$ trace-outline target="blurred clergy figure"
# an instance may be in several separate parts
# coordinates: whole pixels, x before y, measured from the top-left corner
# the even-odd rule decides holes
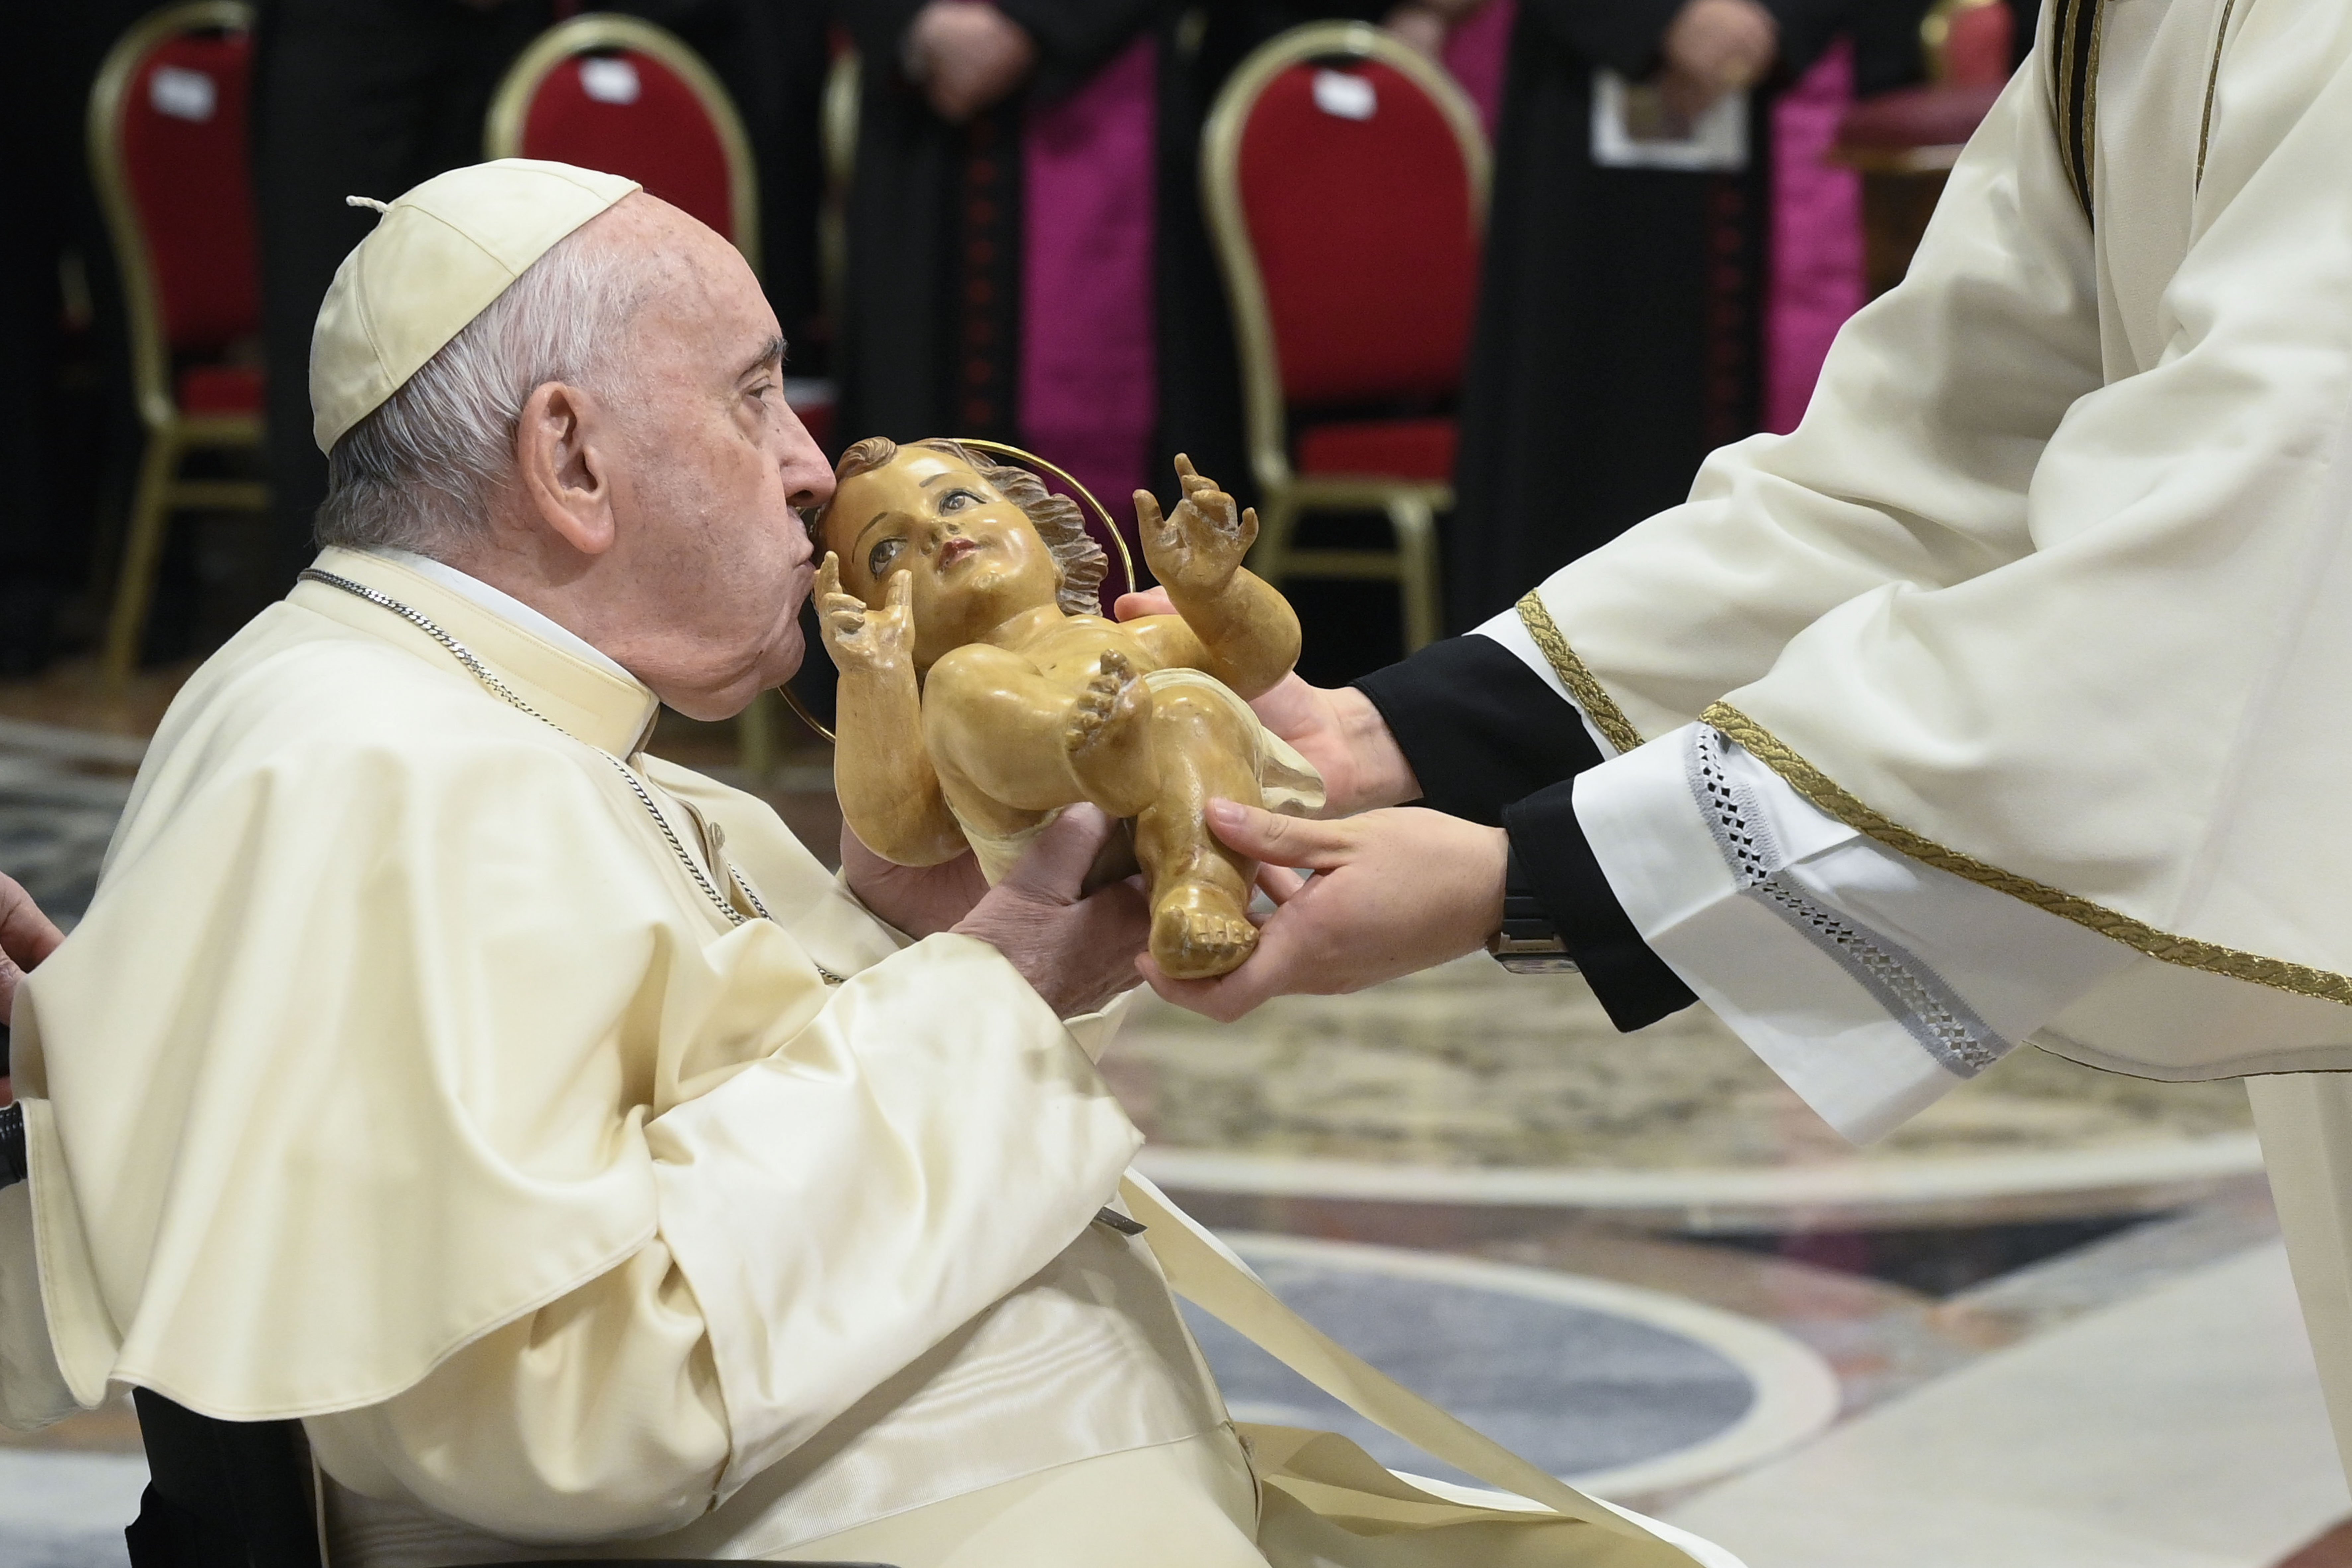
[[[1378,16],[1379,4],[1225,0],[1183,8],[1147,0],[840,0],[861,58],[860,120],[847,224],[848,266],[837,354],[843,431],[903,439],[950,434],[1015,442],[1055,461],[1105,499],[1152,487],[1177,450],[1240,484],[1247,472],[1239,418],[1239,375],[1221,285],[1200,215],[1197,167],[1201,125],[1218,84],[1249,49],[1287,26],[1336,12]]]
[[[1508,605],[1526,585],[1682,498],[1706,452],[1759,430],[1794,427],[1832,333],[1863,300],[1858,176],[1822,164],[1841,110],[1855,95],[1903,84],[1920,73],[1919,0],[1518,0],[1496,140],[1496,183],[1479,312],[1465,391],[1448,574],[1450,621],[1465,630]],[[1427,0],[1400,15],[1467,13],[1475,0]]]

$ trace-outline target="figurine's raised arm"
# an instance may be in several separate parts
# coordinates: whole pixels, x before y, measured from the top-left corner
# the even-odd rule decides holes
[[[838,556],[828,551],[818,574],[816,592],[822,638],[839,671],[835,770],[837,792],[851,829],[874,852],[900,866],[940,864],[966,852],[967,842],[948,806],[924,740],[914,652],[916,637],[911,604],[912,578],[903,570],[890,577],[881,608],[874,609],[841,588]]]
[[[1244,510],[1180,454],[1175,463],[1185,499],[1164,519],[1150,491],[1137,490],[1135,501],[1143,552],[1178,613],[1176,617],[1150,617],[1128,624],[1166,665],[1194,667],[1213,675],[1244,698],[1256,697],[1280,681],[1296,663],[1301,643],[1297,617],[1281,594],[1240,565],[1258,532],[1255,510]]]

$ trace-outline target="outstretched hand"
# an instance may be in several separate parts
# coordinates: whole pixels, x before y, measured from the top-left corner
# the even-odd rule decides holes
[[[0,874],[0,1026],[10,1022],[15,994],[26,973],[39,964],[63,941],[63,933],[41,912],[29,894],[16,881]]]
[[[1302,868],[1318,873],[1303,882],[1269,871],[1260,881],[1279,906],[1264,925],[1255,952],[1235,971],[1213,980],[1171,979],[1145,955],[1137,967],[1162,998],[1223,1022],[1240,1017],[1274,995],[1349,993],[1473,952],[1501,927],[1508,849],[1505,832],[1419,808],[1382,809],[1339,821],[1313,822],[1218,799],[1208,806],[1209,826],[1228,847],[1276,868]]]
[[[1082,885],[1118,825],[1098,808],[1083,803],[1068,806],[1038,837],[1017,865],[951,929],[995,946],[1061,1018],[1093,1011],[1135,984],[1135,962],[1149,939],[1149,905],[1133,880],[1118,881],[1083,897]]]
[[[1233,498],[1194,469],[1188,457],[1180,454],[1174,461],[1184,499],[1164,520],[1156,500],[1148,489],[1134,491],[1140,542],[1155,576],[1178,593],[1203,597],[1222,592],[1238,570],[1259,532],[1255,509],[1238,509]]]
[[[28,893],[14,880],[0,874],[0,1030],[4,1030],[11,1019],[15,994],[26,973],[37,966],[64,940],[61,932],[38,909]],[[0,1108],[13,1103],[5,1049],[0,1049]]]

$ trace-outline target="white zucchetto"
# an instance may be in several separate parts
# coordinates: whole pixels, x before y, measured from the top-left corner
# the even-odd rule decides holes
[[[322,304],[314,331],[310,374],[314,437],[323,452],[386,400],[538,259],[564,237],[641,187],[618,176],[551,162],[509,159],[454,170],[427,180],[387,205],[376,228],[342,261]]]

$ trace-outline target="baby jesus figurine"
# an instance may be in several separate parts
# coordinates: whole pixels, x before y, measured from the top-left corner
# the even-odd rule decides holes
[[[1260,724],[1244,700],[1271,688],[1291,669],[1299,647],[1298,622],[1282,595],[1239,564],[1256,534],[1256,520],[1178,458],[1184,500],[1165,521],[1149,491],[1135,494],[1144,552],[1178,612],[1117,624],[1098,614],[1097,591],[1108,564],[1071,500],[1048,493],[1026,469],[992,465],[953,441],[866,439],[844,454],[835,495],[818,522],[824,556],[816,588],[824,639],[839,670],[835,777],[845,819],[866,846],[895,864],[936,865],[971,849],[992,884],[1063,807],[1085,800],[1133,823],[1134,848],[1147,880],[1153,958],[1172,977],[1224,974],[1247,957],[1258,935],[1246,912],[1256,867],[1213,837],[1202,815],[1213,795],[1301,814],[1320,806],[1323,783],[1311,766]]]

